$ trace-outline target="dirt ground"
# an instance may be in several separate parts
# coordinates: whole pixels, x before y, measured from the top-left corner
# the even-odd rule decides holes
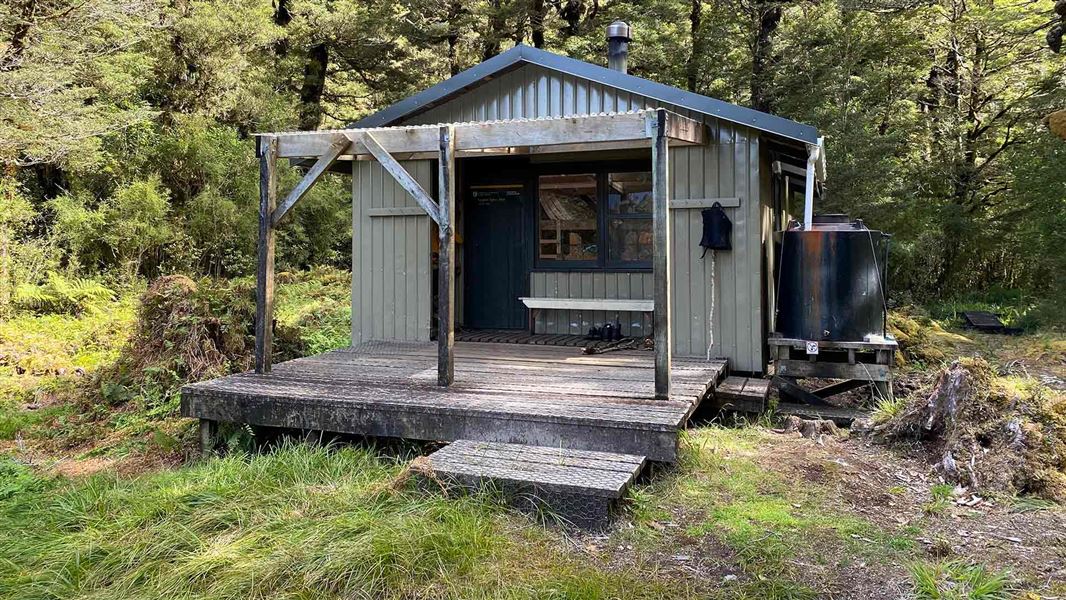
[[[930,488],[941,481],[932,474],[932,466],[860,439],[827,439],[823,445],[790,435],[780,437],[766,448],[759,461],[766,469],[823,486],[842,500],[848,510],[888,531],[916,527],[915,539],[930,559],[960,559],[1010,573],[1016,584],[1025,589],[1064,592],[1066,583],[1066,509],[1045,507],[1039,510],[1027,510],[1006,500],[987,499],[964,492],[936,508]],[[874,593],[866,597],[899,597]]]
[[[574,540],[575,549],[609,565],[634,565],[656,576],[685,583],[716,597],[750,597],[752,591],[743,584],[762,583],[753,596],[893,599],[914,597],[909,566],[915,563],[957,560],[1007,574],[1011,589],[1030,598],[1066,598],[1066,509],[1042,504],[1028,509],[1003,500],[980,498],[966,492],[937,504],[931,490],[939,481],[929,463],[857,438],[827,437],[819,444],[795,433],[783,434],[765,430],[753,450],[725,453],[725,468],[733,460],[753,461],[767,478],[796,483],[796,495],[768,485],[757,493],[764,498],[781,497],[799,512],[811,509],[870,524],[869,529],[843,535],[843,541],[826,529],[802,534],[803,540],[786,542],[787,553],[768,569],[751,570],[751,558],[717,530],[692,532],[706,517],[705,507],[690,509],[683,504],[669,505],[669,517],[651,524],[660,537],[654,545],[629,544],[627,531],[641,528],[624,518],[613,533],[581,536]],[[766,525],[764,534],[754,541],[771,543],[794,530],[789,526]],[[801,586],[802,593],[789,592],[789,581]],[[888,550],[890,538],[901,544],[898,550]]]

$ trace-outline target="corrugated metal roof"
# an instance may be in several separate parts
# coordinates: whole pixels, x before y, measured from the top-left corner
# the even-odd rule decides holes
[[[487,79],[526,64],[532,64],[601,83],[619,89],[793,140],[809,144],[818,144],[817,130],[812,126],[697,94],[579,60],[523,45],[518,45],[490,59],[350,125],[349,128],[365,128],[386,126],[421,112],[478,85]]]

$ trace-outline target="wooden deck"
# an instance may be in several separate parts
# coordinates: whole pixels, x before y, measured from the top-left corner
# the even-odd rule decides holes
[[[583,356],[579,348],[495,343],[456,342],[455,383],[449,388],[437,387],[436,344],[371,342],[362,345],[277,364],[269,374],[242,373],[183,387],[181,411],[184,416],[217,421],[310,430],[437,441],[473,440],[633,454],[668,463],[676,459],[677,436],[699,403],[725,375],[725,361],[674,359],[670,400],[654,400],[653,352],[633,350]]]

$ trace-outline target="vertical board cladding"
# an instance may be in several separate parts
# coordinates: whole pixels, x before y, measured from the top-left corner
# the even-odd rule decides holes
[[[551,117],[662,107],[707,124],[711,138],[707,147],[671,148],[670,169],[672,199],[722,198],[740,197],[740,205],[724,209],[733,223],[733,251],[716,253],[715,286],[711,285],[711,254],[701,259],[702,209],[674,209],[671,214],[674,353],[679,356],[729,358],[733,370],[759,372],[765,369],[763,251],[768,233],[763,224],[761,161],[758,131],[591,81],[533,65],[523,65],[409,119],[402,124],[430,124],[448,122]],[[628,298],[651,298],[652,288],[651,273],[646,272],[533,272],[530,291],[535,296]],[[584,333],[593,325],[615,317],[599,311],[542,311],[537,323],[538,331],[548,333]],[[644,314],[618,314],[628,335],[650,334],[650,319]],[[709,321],[713,304],[713,323]]]
[[[652,274],[648,272],[555,272],[537,271],[531,274],[530,292],[533,297],[629,299],[652,299]],[[623,334],[629,336],[640,336],[651,335],[651,319],[649,314],[642,313],[568,310],[543,310],[538,313],[536,327],[537,333],[566,334],[585,334],[593,326],[600,326],[607,322],[621,322]]]
[[[374,340],[428,341],[430,337],[432,291],[431,286],[431,221],[428,215],[405,215],[371,216],[372,209],[418,207],[417,202],[375,161],[353,161],[353,182],[352,344]],[[426,190],[430,190],[434,174],[431,161],[401,161],[401,163]]]

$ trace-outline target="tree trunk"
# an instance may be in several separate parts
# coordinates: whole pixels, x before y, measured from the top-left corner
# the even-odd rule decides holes
[[[458,59],[458,45],[460,30],[460,26],[458,22],[462,9],[461,3],[457,0],[452,0],[448,5],[448,13],[447,17],[448,27],[447,38],[449,67],[451,76],[453,76],[459,73],[461,69]]]
[[[0,55],[4,59],[0,63],[0,68],[6,70],[11,65],[16,65],[25,51],[27,39],[34,23],[33,18],[37,10],[37,0],[29,0],[20,4],[14,27],[6,49]]]
[[[558,12],[560,16],[567,24],[563,31],[564,36],[568,38],[578,35],[581,30],[582,18],[584,11],[584,4],[579,0],[566,0],[559,5]]]
[[[778,4],[772,3],[768,0],[758,0],[755,5],[756,17],[758,24],[758,29],[753,50],[753,60],[750,87],[752,108],[769,113],[772,108],[772,97],[769,89],[771,76],[770,69],[773,59],[773,36],[779,26],[783,13],[783,8]]]
[[[533,0],[533,11],[531,17],[532,43],[535,48],[544,48],[544,29],[545,7],[544,0]]]
[[[319,43],[310,48],[305,65],[303,81],[300,91],[300,100],[299,129],[304,130],[313,130],[318,128],[321,123],[322,117],[321,99],[325,85],[329,56],[328,46],[324,43]]]
[[[283,28],[287,27],[292,20],[292,14],[290,10],[290,0],[276,0],[275,9],[273,20],[276,25]],[[277,41],[274,46],[274,51],[277,56],[282,57],[287,56],[289,48],[289,41],[287,35],[283,35]]]
[[[11,279],[9,261],[9,235],[7,227],[0,226],[0,310],[5,309],[10,303],[12,298],[11,287]]]
[[[691,43],[690,54],[686,66],[687,89],[692,92],[697,92],[700,60],[702,56],[703,40],[700,32],[702,20],[702,0],[691,0],[690,21],[690,33]]]
[[[490,0],[490,6],[488,18],[488,31],[483,37],[482,61],[485,61],[499,54],[506,24],[504,20],[501,8],[501,0]]]

